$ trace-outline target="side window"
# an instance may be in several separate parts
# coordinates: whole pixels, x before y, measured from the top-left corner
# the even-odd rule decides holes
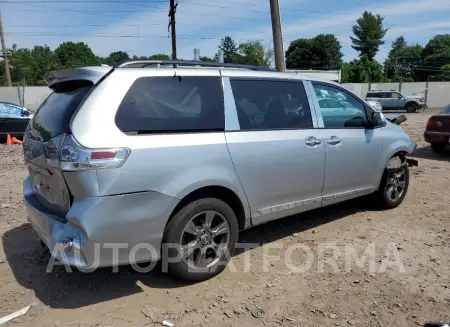
[[[224,111],[224,103],[220,77],[173,77],[169,77],[143,77],[136,80],[122,101],[116,114],[115,120],[118,128],[124,132],[150,133],[167,132],[191,132],[214,131],[223,131],[225,126]]]
[[[391,98],[396,99],[400,99],[402,97],[400,93],[393,92],[392,94],[391,92]]]
[[[303,84],[297,81],[263,80],[231,79],[231,84],[239,120],[241,130],[266,130],[289,129],[307,129],[313,127],[311,113]]]
[[[339,88],[327,84],[313,83],[313,85],[315,92],[326,91],[328,95],[328,98],[317,99],[321,110],[325,128],[361,128],[367,126],[368,124],[364,103],[349,93]]]

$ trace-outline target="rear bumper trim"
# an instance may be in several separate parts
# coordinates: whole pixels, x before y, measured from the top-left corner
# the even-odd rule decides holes
[[[424,134],[424,140],[429,143],[448,143],[448,142],[450,138],[450,133],[443,132],[425,131]]]

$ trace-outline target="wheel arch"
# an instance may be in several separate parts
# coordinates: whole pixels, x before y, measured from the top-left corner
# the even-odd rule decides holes
[[[418,107],[419,109],[419,103],[417,101],[413,100],[408,100],[405,104],[405,109],[407,108],[408,104],[412,104],[411,103]]]
[[[388,152],[388,155],[384,158],[383,163],[383,165],[380,170],[377,189],[379,188],[383,177],[386,171],[386,167],[388,166],[389,162],[392,158],[399,157],[401,157],[400,158],[403,164],[406,160],[406,155],[410,154],[413,151],[409,151],[409,149],[405,146],[401,147],[399,147],[392,150],[392,151]]]
[[[198,199],[211,197],[219,199],[225,202],[231,207],[235,214],[238,222],[239,230],[242,230],[250,226],[250,214],[247,201],[246,199],[241,199],[236,192],[227,187],[219,185],[206,185],[190,191],[182,197],[180,201],[173,210],[166,225],[178,211],[186,205]]]

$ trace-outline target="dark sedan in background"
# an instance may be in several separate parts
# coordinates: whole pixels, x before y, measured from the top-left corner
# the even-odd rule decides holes
[[[450,137],[450,104],[439,113],[439,114],[431,116],[428,121],[426,127],[424,134],[424,138],[426,142],[430,143],[433,151],[437,153],[443,152],[449,143]]]
[[[3,102],[0,101],[0,141],[1,143],[5,142],[8,134],[12,137],[22,138],[26,128],[29,122],[33,115],[29,110],[18,105],[13,103]]]

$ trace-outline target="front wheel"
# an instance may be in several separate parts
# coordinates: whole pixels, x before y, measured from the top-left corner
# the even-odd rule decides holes
[[[409,168],[405,163],[399,169],[393,170],[385,170],[384,174],[383,174],[379,189],[375,192],[375,201],[378,208],[385,209],[392,209],[400,205],[404,199],[406,195],[408,189],[409,183]]]
[[[432,143],[431,146],[432,150],[436,153],[440,153],[444,152],[445,149],[447,145],[446,143]]]
[[[164,236],[162,261],[166,260],[169,272],[183,279],[194,281],[202,281],[214,277],[223,271],[234,252],[238,236],[238,227],[236,215],[230,206],[221,200],[214,198],[203,198],[190,203],[177,212],[167,225]]]
[[[406,105],[406,111],[409,113],[415,113],[418,109],[418,105],[412,102]]]

